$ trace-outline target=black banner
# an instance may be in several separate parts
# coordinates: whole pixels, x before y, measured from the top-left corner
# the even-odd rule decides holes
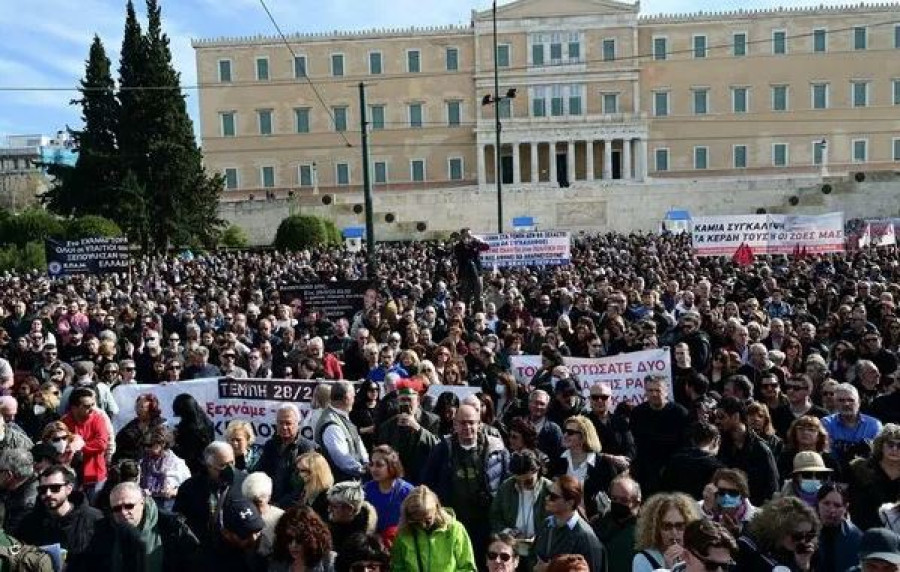
[[[366,291],[370,286],[370,282],[364,280],[342,281],[296,284],[284,286],[279,289],[280,301],[285,304],[297,299],[301,299],[304,308],[310,308],[319,311],[328,319],[333,321],[340,318],[352,319],[355,314],[364,308],[364,300]]]
[[[122,272],[128,272],[130,264],[130,249],[127,237],[119,237],[107,238],[96,237],[71,241],[45,240],[45,251],[49,275],[54,277],[89,274],[104,274]]]

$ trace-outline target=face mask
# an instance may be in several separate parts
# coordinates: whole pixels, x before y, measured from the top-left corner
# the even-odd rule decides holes
[[[504,396],[506,392],[506,388],[504,385],[500,384],[496,384],[495,387],[495,393],[499,396]]]
[[[818,492],[822,485],[821,481],[817,479],[801,479],[800,484],[800,490],[807,494],[814,494]]]
[[[631,508],[628,505],[613,501],[610,501],[610,514],[613,519],[618,521],[622,521],[627,519],[632,516]]]
[[[731,509],[738,508],[741,504],[742,500],[740,495],[720,495],[717,497],[717,501],[720,508],[727,509]]]
[[[64,440],[62,441],[52,441],[52,446],[59,455],[65,452],[68,443]]]
[[[220,472],[220,481],[229,484],[233,482],[235,474],[235,470],[233,465],[227,464]]]
[[[43,415],[46,411],[46,407],[43,405],[39,404],[35,404],[34,406],[33,404],[33,410],[34,414],[38,416]]]

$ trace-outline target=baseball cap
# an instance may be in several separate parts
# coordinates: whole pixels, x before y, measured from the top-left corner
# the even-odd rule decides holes
[[[895,565],[900,564],[900,536],[891,530],[884,528],[874,528],[865,532],[860,542],[859,555],[861,561],[872,560],[882,560]]]
[[[256,507],[248,500],[244,498],[233,498],[227,502],[223,510],[223,525],[225,529],[235,534],[242,539],[248,538],[254,534],[263,530],[265,523],[261,517]]]

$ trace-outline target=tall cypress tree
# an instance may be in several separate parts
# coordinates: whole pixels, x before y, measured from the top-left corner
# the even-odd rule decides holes
[[[187,111],[184,97],[180,88],[180,74],[173,68],[168,36],[162,32],[161,10],[156,0],[147,0],[148,26],[144,41],[146,49],[145,86],[166,87],[147,92],[143,108],[147,121],[141,133],[148,146],[148,168],[145,183],[150,199],[147,203],[150,209],[151,235],[157,249],[170,245],[188,245],[209,244],[213,242],[223,223],[217,216],[218,199],[223,187],[221,177],[208,177],[202,163],[202,155],[196,143],[192,121]]]
[[[128,0],[126,10],[126,20],[120,57],[118,99],[120,103],[120,113],[118,117],[118,137],[122,159],[126,168],[133,171],[140,176],[146,172],[146,161],[147,147],[143,132],[147,119],[145,108],[145,102],[150,94],[144,91],[147,62],[147,51],[146,42],[136,15],[132,1]]]
[[[119,108],[115,95],[115,86],[111,74],[111,64],[100,37],[94,35],[80,88],[81,98],[71,102],[82,106],[83,130],[71,131],[79,157],[74,167],[54,165],[48,169],[57,182],[47,194],[45,201],[49,209],[60,214],[81,216],[90,214],[116,218],[118,202],[115,195],[120,179],[119,154],[117,144],[117,131]]]

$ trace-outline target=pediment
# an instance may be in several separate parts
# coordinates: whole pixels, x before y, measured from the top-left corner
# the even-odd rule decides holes
[[[573,16],[607,16],[629,14],[638,14],[640,7],[640,2],[631,3],[612,0],[516,0],[497,7],[498,18],[508,19],[550,17]],[[489,19],[491,15],[491,9],[477,13],[476,19]]]

